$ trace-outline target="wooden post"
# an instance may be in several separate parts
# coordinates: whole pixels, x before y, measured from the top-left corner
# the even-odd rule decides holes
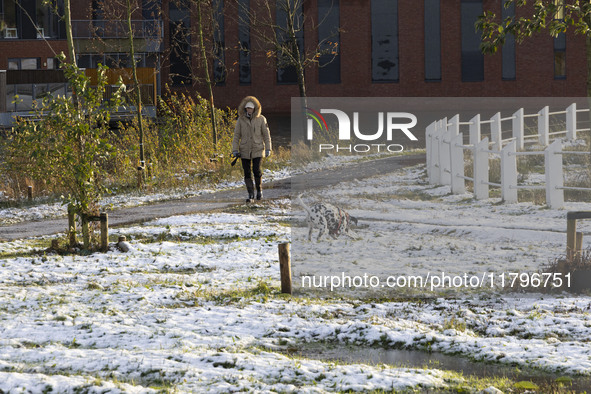
[[[75,213],[72,204],[68,205],[68,225],[69,241],[69,245],[71,248],[75,247],[76,243],[77,243],[76,236],[76,226]]]
[[[576,247],[576,219],[567,218],[567,260],[570,261],[574,258]]]
[[[101,251],[105,253],[108,249],[108,214],[104,212],[100,213],[100,219],[101,241]]]
[[[575,258],[580,258],[582,253],[583,235],[583,233],[581,232],[576,232],[576,237],[575,254]]]
[[[137,169],[138,170],[137,175],[137,181],[138,189],[140,189],[143,187],[144,181],[144,167],[142,166],[138,166]]]
[[[279,256],[280,264],[281,286],[281,292],[292,295],[292,282],[291,271],[290,248],[289,243],[283,243],[278,245]]]
[[[28,186],[27,189],[28,201],[32,201],[33,197],[33,186]]]

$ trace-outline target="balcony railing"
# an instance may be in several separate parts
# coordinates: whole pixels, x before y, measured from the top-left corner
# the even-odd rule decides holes
[[[94,38],[113,39],[129,38],[129,30],[127,21],[119,20],[73,20],[72,25],[73,37],[76,39],[90,39]],[[163,22],[160,20],[131,20],[132,32],[135,39],[147,39],[158,40],[163,38]]]

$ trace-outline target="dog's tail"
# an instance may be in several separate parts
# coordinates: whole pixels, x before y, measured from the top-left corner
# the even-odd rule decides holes
[[[297,198],[298,203],[303,207],[308,214],[308,215],[312,215],[312,213],[310,209],[304,202],[301,197],[304,194],[299,194]]]

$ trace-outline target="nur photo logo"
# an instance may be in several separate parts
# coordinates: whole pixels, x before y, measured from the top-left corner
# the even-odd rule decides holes
[[[333,151],[337,152],[344,151],[360,153],[377,152],[402,152],[405,148],[400,144],[392,143],[395,137],[403,135],[412,142],[419,139],[410,131],[417,123],[417,118],[414,114],[406,112],[365,112],[361,115],[356,111],[350,114],[340,109],[330,108],[314,109],[306,106],[305,110],[306,122],[306,137],[309,142],[314,140],[315,128],[322,133],[330,133],[327,121],[323,115],[331,115],[329,119],[336,120],[338,127],[338,144],[321,143],[317,145],[319,152]],[[375,124],[368,126],[368,122],[375,122],[377,117],[377,131]],[[353,139],[367,143],[352,144]],[[341,145],[341,141],[350,143]]]

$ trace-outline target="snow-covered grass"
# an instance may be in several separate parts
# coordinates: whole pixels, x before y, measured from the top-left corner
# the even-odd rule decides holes
[[[223,181],[211,186],[199,189],[186,187],[151,193],[137,192],[127,192],[104,197],[101,201],[101,208],[109,210],[114,206],[118,209],[156,203],[166,201],[184,199],[205,195],[221,191],[228,190],[243,186],[243,181]],[[26,203],[20,207],[13,207],[0,209],[0,226],[13,224],[21,222],[63,217],[67,216],[67,207],[60,202],[46,203],[41,200]],[[346,164],[350,164],[360,160],[367,160],[378,155],[373,155],[368,157],[358,156],[348,156],[328,155],[321,160],[313,162],[299,169],[295,169],[288,167],[276,170],[263,169],[263,182],[271,182],[287,178],[297,174],[310,172],[339,167]],[[3,197],[2,191],[0,192],[0,201]]]
[[[294,298],[279,294],[278,243],[291,241],[294,278],[297,285],[302,275],[340,271],[422,275],[444,267],[449,273],[514,270],[533,271],[564,250],[565,212],[549,210],[529,204],[501,205],[495,200],[475,202],[469,196],[451,196],[448,190],[423,184],[423,168],[419,166],[381,177],[357,181],[306,195],[307,201],[318,198],[340,203],[359,219],[358,241],[342,237],[317,243],[304,240],[305,227],[284,225],[292,216],[289,199],[263,203],[257,212],[204,214],[166,218],[140,225],[112,230],[113,235],[126,235],[133,248],[128,254],[116,250],[84,256],[34,254],[29,249],[39,245],[39,240],[22,240],[0,244],[0,347],[0,392],[49,392],[149,392],[154,391],[203,392],[256,391],[311,392],[485,388],[490,384],[431,367],[417,368],[360,363],[350,364],[287,356],[287,352],[306,346],[332,344],[439,351],[477,360],[496,362],[569,374],[591,374],[591,297],[565,294],[507,293],[497,289],[483,291],[464,289],[444,298],[438,291],[421,298],[420,294],[390,291],[377,298],[358,298],[353,292],[336,297],[299,288]],[[323,256],[343,256],[342,250],[359,254],[351,259],[334,259],[331,267]],[[303,219],[299,208],[295,209],[296,219]]]

